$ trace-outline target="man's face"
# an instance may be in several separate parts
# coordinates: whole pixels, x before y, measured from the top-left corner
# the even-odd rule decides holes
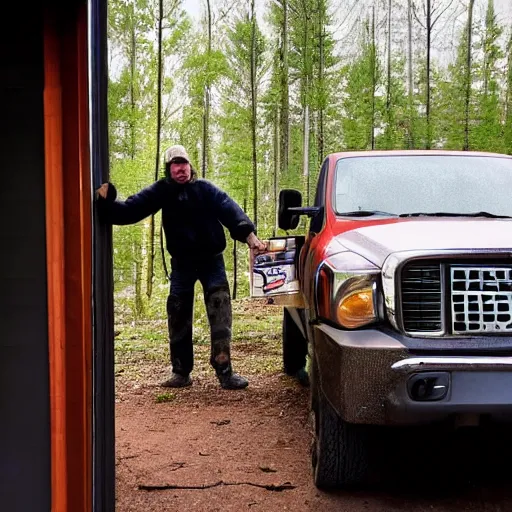
[[[183,184],[187,183],[191,178],[191,168],[189,162],[183,159],[176,159],[171,162],[170,167],[170,174],[172,179],[178,183]]]

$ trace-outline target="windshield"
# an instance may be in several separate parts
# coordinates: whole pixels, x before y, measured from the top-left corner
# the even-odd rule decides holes
[[[354,216],[359,212],[370,215],[374,212],[378,215],[398,215],[421,212],[426,214],[439,212],[460,214],[486,212],[497,215],[512,216],[512,159],[481,156],[464,156],[416,155],[414,156],[384,156],[352,157],[340,159],[336,165],[335,202],[335,210],[338,215],[349,212]]]

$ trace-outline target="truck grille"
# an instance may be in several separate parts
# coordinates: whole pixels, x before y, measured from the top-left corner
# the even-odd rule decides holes
[[[402,275],[401,287],[403,327],[406,332],[438,332],[442,330],[442,291],[441,268],[441,264],[410,263],[403,268]]]
[[[512,269],[508,267],[485,267],[463,266],[453,266],[450,268],[452,303],[452,329],[454,334],[495,333],[508,332],[512,331]]]
[[[417,261],[405,265],[401,274],[401,308],[404,332],[415,334],[428,333],[442,335],[471,335],[512,332],[512,265],[492,265],[457,264]]]

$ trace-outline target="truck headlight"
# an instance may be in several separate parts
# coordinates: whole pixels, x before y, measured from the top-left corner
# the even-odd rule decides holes
[[[378,283],[379,283],[380,270],[368,261],[354,253],[345,252],[328,258],[321,264],[318,274],[316,295],[317,299],[317,312],[318,316],[336,323],[347,329],[353,329],[376,322],[379,317]]]

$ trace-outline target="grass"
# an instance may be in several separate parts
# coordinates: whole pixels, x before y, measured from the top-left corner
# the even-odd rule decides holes
[[[156,395],[155,399],[156,403],[165,403],[174,401],[177,397],[175,393],[167,392],[168,393],[163,393]]]
[[[276,374],[282,371],[281,325],[282,319],[282,308],[278,306],[268,306],[265,302],[252,299],[233,300],[233,323],[232,358],[235,371],[248,375]],[[161,300],[162,305],[159,318],[136,320],[121,313],[120,303],[116,300],[116,313],[115,364],[116,376],[125,381],[138,382],[142,380],[146,382],[157,374],[169,371],[169,348],[165,302]],[[195,304],[193,340],[194,344],[194,376],[211,375],[212,371],[209,363],[210,353],[210,336],[204,304],[199,294]],[[165,393],[156,397],[158,403],[172,400]]]

